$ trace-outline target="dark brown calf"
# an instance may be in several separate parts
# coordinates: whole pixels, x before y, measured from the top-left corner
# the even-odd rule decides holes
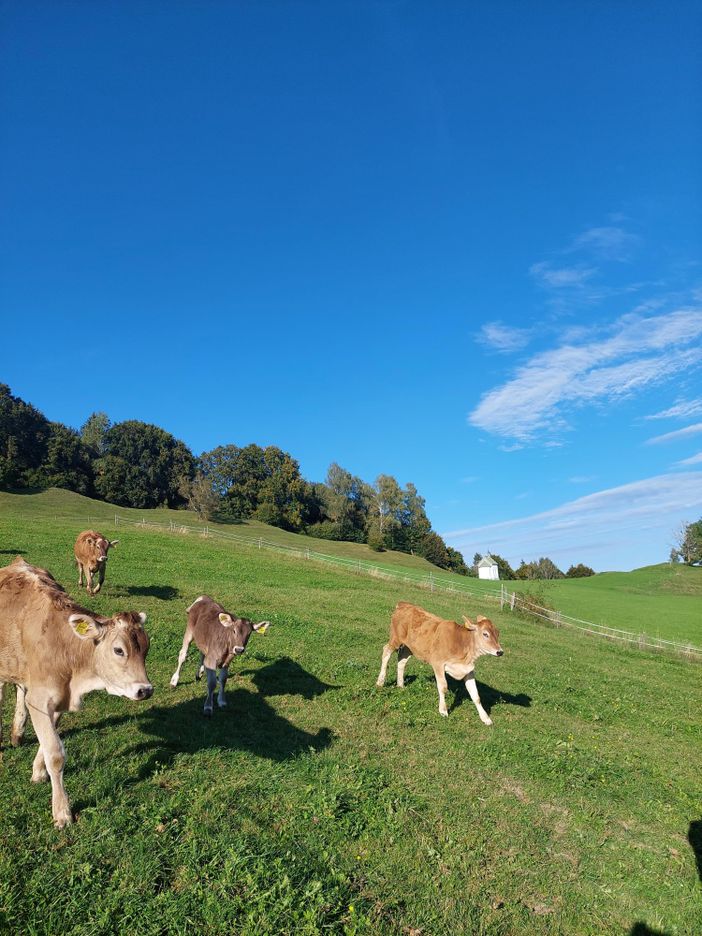
[[[444,716],[448,715],[445,698],[447,672],[453,678],[465,680],[466,687],[484,724],[491,726],[492,722],[482,706],[474,675],[474,664],[478,657],[485,654],[499,656],[503,655],[497,630],[490,620],[479,615],[474,623],[464,616],[464,625],[442,619],[411,603],[399,602],[392,615],[389,641],[383,649],[381,668],[377,682],[377,686],[383,686],[386,678],[388,661],[394,650],[398,651],[397,686],[404,687],[404,671],[408,658],[413,655],[430,664],[434,671],[439,697],[439,713]]]
[[[78,535],[74,548],[75,561],[79,570],[79,576],[78,585],[82,587],[84,571],[86,578],[86,586],[88,594],[97,594],[104,581],[109,549],[116,546],[119,540],[111,541],[95,530],[85,530]],[[98,579],[97,585],[93,588],[93,576],[97,573]]]
[[[170,681],[172,687],[177,687],[182,666],[186,659],[190,644],[193,640],[201,653],[196,678],[201,678],[203,667],[207,675],[207,696],[203,714],[212,716],[214,691],[217,684],[216,670],[220,669],[218,701],[219,708],[227,705],[224,693],[230,663],[234,656],[244,653],[251,632],[265,633],[271,622],[265,621],[255,624],[248,619],[230,615],[221,605],[210,597],[202,595],[187,609],[188,619],[176,670]]]

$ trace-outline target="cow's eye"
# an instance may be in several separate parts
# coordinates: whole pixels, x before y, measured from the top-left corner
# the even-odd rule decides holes
[[[488,632],[483,632],[483,636],[486,638],[490,637],[489,636]]]
[[[123,657],[125,655],[124,651],[122,647],[116,646],[118,647],[114,647],[114,653],[119,656]]]

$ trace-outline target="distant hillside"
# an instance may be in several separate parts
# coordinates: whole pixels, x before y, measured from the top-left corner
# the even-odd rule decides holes
[[[540,582],[505,582],[508,591],[535,590],[542,593],[551,605],[566,613],[592,622],[676,640],[688,641],[699,646],[702,642],[702,568],[666,563],[624,572],[606,572],[588,578],[544,581]]]

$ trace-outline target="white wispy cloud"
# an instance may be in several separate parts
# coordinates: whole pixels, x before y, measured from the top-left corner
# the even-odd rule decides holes
[[[598,271],[594,268],[581,266],[555,267],[548,261],[542,261],[534,264],[528,269],[530,273],[540,285],[556,289],[581,287]]]
[[[484,324],[475,339],[485,346],[501,353],[511,353],[522,349],[528,344],[531,338],[531,330],[506,325],[499,321],[495,321]]]
[[[594,564],[598,554],[609,552],[617,544],[622,555],[626,556],[628,550],[633,554],[643,535],[660,544],[660,558],[651,561],[666,561],[670,533],[680,521],[702,509],[702,471],[661,475],[594,493],[569,502],[553,509],[528,516],[481,526],[443,532],[442,536],[452,546],[468,554],[488,548],[504,556],[512,564],[546,554],[563,564],[583,561]]]
[[[618,226],[591,227],[576,237],[567,252],[572,252],[582,250],[589,250],[606,259],[621,261],[629,259],[633,251],[638,245],[640,241],[639,237]]]
[[[677,462],[677,464],[686,466],[691,465],[698,464],[702,463],[702,452]]]
[[[658,444],[677,440],[701,433],[702,433],[702,422],[673,431],[652,438],[647,440],[646,444]]]
[[[490,433],[525,443],[547,430],[556,431],[566,428],[568,411],[584,403],[610,402],[674,377],[702,361],[702,347],[684,348],[702,337],[702,308],[684,308],[673,312],[656,316],[628,315],[618,320],[604,335],[596,332],[550,350],[537,353],[515,371],[514,376],[502,385],[486,393],[468,417],[471,424]]]
[[[683,400],[677,402],[671,407],[666,410],[644,417],[649,420],[676,418],[687,418],[702,413],[702,399],[696,399],[687,401]]]

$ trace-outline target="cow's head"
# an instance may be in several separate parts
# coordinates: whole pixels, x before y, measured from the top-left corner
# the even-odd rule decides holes
[[[149,639],[143,627],[147,615],[142,612],[122,612],[110,618],[95,618],[85,613],[74,613],[67,620],[77,638],[94,642],[93,666],[95,674],[103,683],[109,694],[124,696],[133,700],[148,699],[154,692],[145,670],[145,659],[149,646]]]
[[[119,540],[111,541],[103,536],[97,536],[88,540],[88,543],[92,546],[95,560],[98,564],[106,563],[109,549],[114,547],[118,544]]]
[[[254,623],[248,619],[242,618],[236,618],[225,612],[219,613],[219,622],[226,628],[231,628],[230,639],[233,651],[237,655],[242,654],[245,650],[249,638],[253,632],[264,634],[270,625],[269,621],[262,621],[258,623]]]
[[[489,619],[479,615],[474,623],[467,617],[463,617],[464,625],[468,630],[474,633],[478,655],[489,655],[502,656],[504,652],[499,642],[499,635],[497,629]]]

